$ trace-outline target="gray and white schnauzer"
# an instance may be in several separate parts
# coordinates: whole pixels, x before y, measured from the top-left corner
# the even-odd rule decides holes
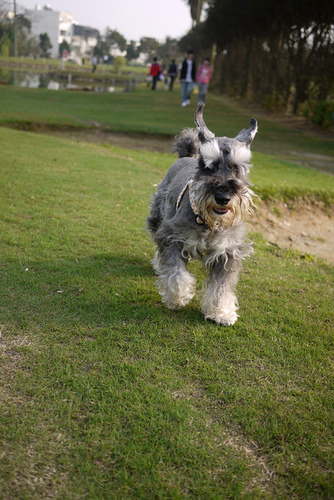
[[[157,252],[152,262],[158,277],[158,286],[162,300],[168,308],[174,309],[187,305],[195,293],[196,279],[187,269],[188,259],[200,259],[209,273],[204,283],[201,309],[205,317],[225,326],[234,324],[238,317],[238,303],[234,292],[241,270],[241,261],[252,252],[251,242],[246,241],[245,234],[244,213],[251,213],[253,192],[249,189],[249,174],[251,154],[250,146],[258,130],[256,119],[251,119],[249,130],[244,129],[233,139],[225,137],[217,138],[207,127],[203,119],[203,102],[196,107],[195,122],[197,129],[184,129],[174,142],[174,152],[178,153],[179,158],[169,169],[152,200],[151,211],[147,220],[148,228],[157,247]]]

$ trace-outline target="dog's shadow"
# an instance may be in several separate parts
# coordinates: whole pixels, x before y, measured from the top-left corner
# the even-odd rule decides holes
[[[142,258],[138,255],[127,255],[120,252],[116,254],[98,254],[75,259],[62,259],[51,261],[38,261],[30,262],[28,272],[22,272],[22,264],[18,262],[5,266],[3,279],[11,283],[11,293],[16,296],[17,308],[12,308],[8,297],[8,308],[4,303],[5,315],[4,321],[9,321],[15,324],[20,310],[20,316],[34,323],[57,326],[76,324],[93,327],[121,322],[150,320],[151,319],[159,323],[185,321],[203,322],[203,318],[194,303],[181,310],[169,310],[162,302],[156,286],[156,277],[151,265],[150,256]]]
[[[136,319],[152,318],[171,321],[187,321],[204,322],[203,317],[199,310],[199,304],[198,297],[195,297],[187,307],[176,310],[169,310],[162,302],[156,284],[157,278],[153,270],[151,263],[151,258],[143,259],[137,256],[124,256],[122,253],[117,255],[109,256],[106,261],[102,258],[108,274],[107,280],[110,284],[110,293],[107,297],[107,307],[109,311],[116,308],[120,317]],[[191,267],[192,272],[198,272],[200,265],[199,263],[192,263]],[[201,276],[198,287],[201,288]],[[101,279],[107,279],[105,275]]]

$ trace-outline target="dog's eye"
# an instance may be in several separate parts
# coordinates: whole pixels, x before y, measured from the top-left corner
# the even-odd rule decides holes
[[[219,168],[220,162],[218,161],[212,162],[212,167],[211,167],[213,171],[217,171]]]
[[[229,164],[228,167],[232,174],[236,175],[237,177],[239,174],[240,170],[238,165],[236,164]]]

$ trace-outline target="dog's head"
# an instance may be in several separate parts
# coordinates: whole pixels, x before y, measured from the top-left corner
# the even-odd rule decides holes
[[[207,127],[203,118],[203,102],[197,106],[195,114],[195,122],[198,131],[199,145],[198,167],[191,189],[192,198],[202,219],[208,224],[211,229],[228,228],[236,221],[242,219],[243,212],[250,211],[252,204],[252,192],[249,188],[249,174],[251,154],[250,146],[258,130],[256,119],[252,119],[248,130],[244,129],[233,139],[225,137],[216,137]]]

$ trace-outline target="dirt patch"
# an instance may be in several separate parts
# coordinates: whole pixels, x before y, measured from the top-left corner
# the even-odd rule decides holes
[[[319,257],[328,261],[334,263],[334,226],[333,221],[334,211],[334,207],[325,211],[322,207],[305,203],[299,204],[291,210],[286,204],[280,203],[271,204],[265,203],[260,203],[257,210],[247,222],[250,230],[255,232],[262,233],[267,240],[274,245],[284,248],[296,250]]]
[[[107,144],[126,149],[131,149],[143,151],[147,151],[168,153],[172,153],[172,145],[174,138],[170,136],[138,133],[123,133],[108,131],[98,128],[98,127],[86,130],[74,129],[64,131],[60,130],[52,130],[52,131],[45,129],[34,130],[34,132],[50,134],[51,135],[79,142],[84,142],[98,144]]]

